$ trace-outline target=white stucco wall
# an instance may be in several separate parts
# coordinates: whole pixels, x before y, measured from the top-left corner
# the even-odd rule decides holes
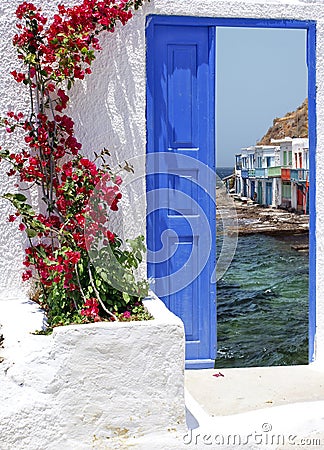
[[[317,150],[316,158],[317,166],[317,198],[316,202],[317,252],[317,288],[317,360],[324,363],[324,156],[321,150],[324,146],[324,1],[272,0],[219,1],[209,0],[200,3],[195,0],[154,0],[138,12],[132,21],[112,35],[102,36],[103,50],[94,64],[93,73],[86,81],[75,85],[72,96],[71,113],[76,123],[77,134],[87,152],[100,149],[104,146],[110,149],[114,158],[120,161],[145,154],[146,133],[145,114],[145,18],[147,14],[184,15],[218,17],[237,17],[312,20],[317,21]],[[27,100],[26,95],[17,93],[17,86],[8,72],[16,68],[15,50],[11,46],[11,37],[14,33],[14,10],[19,2],[15,0],[2,0],[0,8],[0,49],[1,61],[0,114],[10,109],[24,108]],[[22,252],[21,234],[16,231],[16,226],[5,222],[10,209],[8,204],[1,199],[0,238],[0,291],[3,297],[18,295],[21,291],[20,278]],[[133,215],[125,214],[125,227],[132,234],[145,233],[145,221],[141,220],[135,221]],[[135,189],[140,211],[145,211],[144,179],[141,179]],[[60,0],[43,1],[37,0],[35,4],[44,5],[51,14]],[[4,173],[4,169],[0,167],[1,192],[6,192],[10,186]],[[12,136],[12,145],[18,144]],[[78,3],[70,0],[65,4]],[[143,189],[141,194],[139,186]]]
[[[51,336],[30,335],[37,328],[41,328],[42,315],[35,304],[7,302],[0,303],[0,312],[8,314],[2,331],[6,337],[4,349],[0,349],[0,355],[5,359],[0,365],[0,449],[31,450],[56,449],[61,448],[65,450],[123,448],[116,444],[153,432],[185,432],[184,383],[184,331],[182,322],[168,310],[160,300],[153,296],[144,303],[154,316],[154,320],[138,322],[104,323],[56,328]],[[20,321],[23,327],[14,329],[14,324]],[[17,317],[17,307],[20,313]]]

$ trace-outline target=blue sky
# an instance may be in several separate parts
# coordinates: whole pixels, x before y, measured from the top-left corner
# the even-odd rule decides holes
[[[216,117],[216,129],[217,163],[218,167],[234,165],[234,154],[239,152],[240,148],[255,144],[266,132],[272,124],[273,119],[294,110],[303,102],[307,95],[306,36],[306,30],[278,29],[224,28],[217,28],[216,49],[216,102],[217,106]]]

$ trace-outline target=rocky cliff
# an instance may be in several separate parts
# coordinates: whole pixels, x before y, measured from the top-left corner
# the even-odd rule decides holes
[[[271,143],[271,139],[280,139],[286,137],[292,137],[290,138],[299,137],[308,137],[308,99],[305,99],[301,106],[292,112],[288,112],[284,117],[280,118],[275,118],[273,121],[273,125],[269,128],[267,132],[263,137],[256,145],[268,145]]]

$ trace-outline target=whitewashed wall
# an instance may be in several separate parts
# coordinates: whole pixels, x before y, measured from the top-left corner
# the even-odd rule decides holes
[[[299,1],[295,0],[263,0],[227,1],[207,0],[200,2],[193,0],[153,0],[143,10],[137,13],[134,19],[116,33],[102,38],[103,50],[95,62],[92,75],[83,83],[78,83],[73,90],[72,114],[75,120],[78,136],[83,143],[85,151],[90,152],[100,149],[104,146],[110,149],[115,159],[121,161],[145,154],[146,133],[145,116],[145,15],[150,14],[261,18],[311,20],[317,20],[317,165],[317,215],[316,219],[317,233],[317,360],[324,362],[324,155],[323,150],[324,144],[324,0]],[[15,52],[10,43],[14,30],[14,10],[19,2],[15,0],[2,0],[0,8],[0,53],[1,59],[0,114],[11,108],[17,109],[26,107],[26,96],[17,94],[17,86],[8,73],[16,67]],[[1,199],[0,238],[0,291],[4,297],[17,295],[21,292],[20,277],[22,253],[21,237],[15,226],[6,222],[10,207]],[[136,222],[133,215],[125,213],[125,228],[133,235],[145,232],[145,223],[142,218]],[[139,199],[140,211],[145,211],[144,180],[140,180],[133,190]],[[36,4],[45,6],[51,14],[60,0],[43,1],[37,0]],[[1,167],[1,191],[6,192],[10,186]],[[144,171],[144,160],[140,159],[138,169],[140,173]],[[70,0],[66,4],[78,3]],[[20,143],[13,141],[13,145]]]
[[[6,348],[0,350],[0,355],[5,358],[1,365],[0,378],[0,450],[56,450],[61,448],[65,450],[114,449],[133,447],[133,439],[154,432],[183,435],[185,431],[184,384],[184,329],[181,320],[171,313],[160,300],[153,296],[145,301],[146,306],[154,317],[154,321],[101,323],[59,327],[49,336],[32,335],[37,321],[40,328],[42,317],[36,305],[20,305],[20,319],[23,323],[22,329],[13,329],[17,320],[14,314],[7,318],[3,331],[6,336]],[[8,301],[9,305],[6,309],[13,313],[12,301]],[[0,314],[5,311],[0,304]]]

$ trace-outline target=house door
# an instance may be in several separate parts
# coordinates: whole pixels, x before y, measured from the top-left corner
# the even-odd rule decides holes
[[[271,205],[272,203],[272,183],[266,182],[266,205]]]
[[[251,188],[250,197],[253,201],[254,198],[255,190],[255,181],[253,180],[251,180]]]
[[[263,199],[262,196],[263,198],[262,187],[262,182],[258,182],[258,194],[257,201],[260,205],[261,204],[263,203]]]
[[[297,210],[299,211],[303,211],[304,208],[303,203],[304,194],[303,193],[303,187],[301,186],[297,186]]]
[[[215,250],[216,213],[215,208],[216,179],[215,174],[214,73],[215,55],[214,28],[207,26],[192,26],[188,17],[188,25],[178,24],[169,25],[161,19],[149,20],[147,35],[148,54],[147,65],[147,122],[148,132],[147,155],[147,220],[148,274],[154,281],[152,288],[170,310],[183,319],[186,336],[186,367],[191,368],[213,367],[216,354],[216,290],[214,276],[216,255]]]
[[[242,194],[243,192],[243,197],[247,197],[247,184],[246,179],[243,179],[243,187]]]

